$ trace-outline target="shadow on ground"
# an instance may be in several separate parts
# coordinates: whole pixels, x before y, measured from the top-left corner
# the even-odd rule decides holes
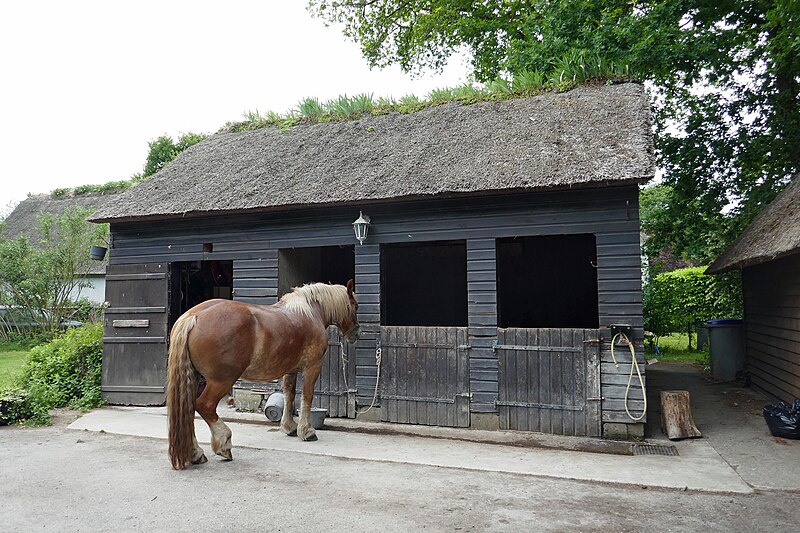
[[[751,388],[743,386],[735,382],[716,382],[697,365],[686,363],[663,363],[647,366],[648,403],[649,407],[646,435],[647,439],[666,439],[661,430],[660,394],[662,390],[689,390],[693,417],[698,428],[709,443],[736,471],[746,482],[755,488],[800,490],[800,440],[790,440],[771,436],[761,411],[765,405],[776,402]]]

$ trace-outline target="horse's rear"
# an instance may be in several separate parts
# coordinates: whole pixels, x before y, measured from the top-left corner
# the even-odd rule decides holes
[[[358,334],[357,309],[351,281],[347,287],[316,284],[299,289],[273,306],[256,306],[228,300],[210,300],[191,309],[179,318],[172,330],[169,358],[167,400],[170,424],[170,456],[174,468],[182,469],[189,463],[204,463],[206,459],[195,438],[193,421],[195,409],[211,428],[213,451],[227,460],[231,459],[230,429],[218,418],[216,406],[240,377],[253,381],[270,381],[284,376],[285,406],[280,428],[288,435],[298,435],[304,440],[316,440],[315,432],[310,424],[310,407],[314,388],[328,343],[327,326],[334,322],[350,338]],[[292,413],[297,371],[303,371],[304,386],[299,425],[293,421]],[[206,385],[201,395],[195,400],[198,374],[205,378]]]

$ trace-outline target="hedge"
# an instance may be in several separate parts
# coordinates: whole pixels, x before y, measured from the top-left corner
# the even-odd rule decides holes
[[[709,276],[704,273],[707,267],[689,267],[660,274],[650,280],[644,287],[643,300],[645,329],[652,332],[657,338],[674,332],[688,333],[690,337],[697,324],[711,319],[742,316],[742,298],[740,276],[736,273],[720,276]]]

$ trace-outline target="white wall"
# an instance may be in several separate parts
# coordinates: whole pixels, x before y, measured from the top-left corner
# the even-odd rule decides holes
[[[102,304],[105,300],[105,275],[89,275],[86,279],[91,285],[80,289],[80,293],[78,296],[78,289],[76,288],[71,292],[70,297],[74,299],[78,297],[84,297],[97,304]]]

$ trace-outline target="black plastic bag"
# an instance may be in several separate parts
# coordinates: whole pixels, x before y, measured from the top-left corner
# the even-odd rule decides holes
[[[766,405],[763,410],[763,415],[771,433],[773,436],[791,439],[800,439],[800,399],[796,399],[793,406],[783,402],[773,405]]]

